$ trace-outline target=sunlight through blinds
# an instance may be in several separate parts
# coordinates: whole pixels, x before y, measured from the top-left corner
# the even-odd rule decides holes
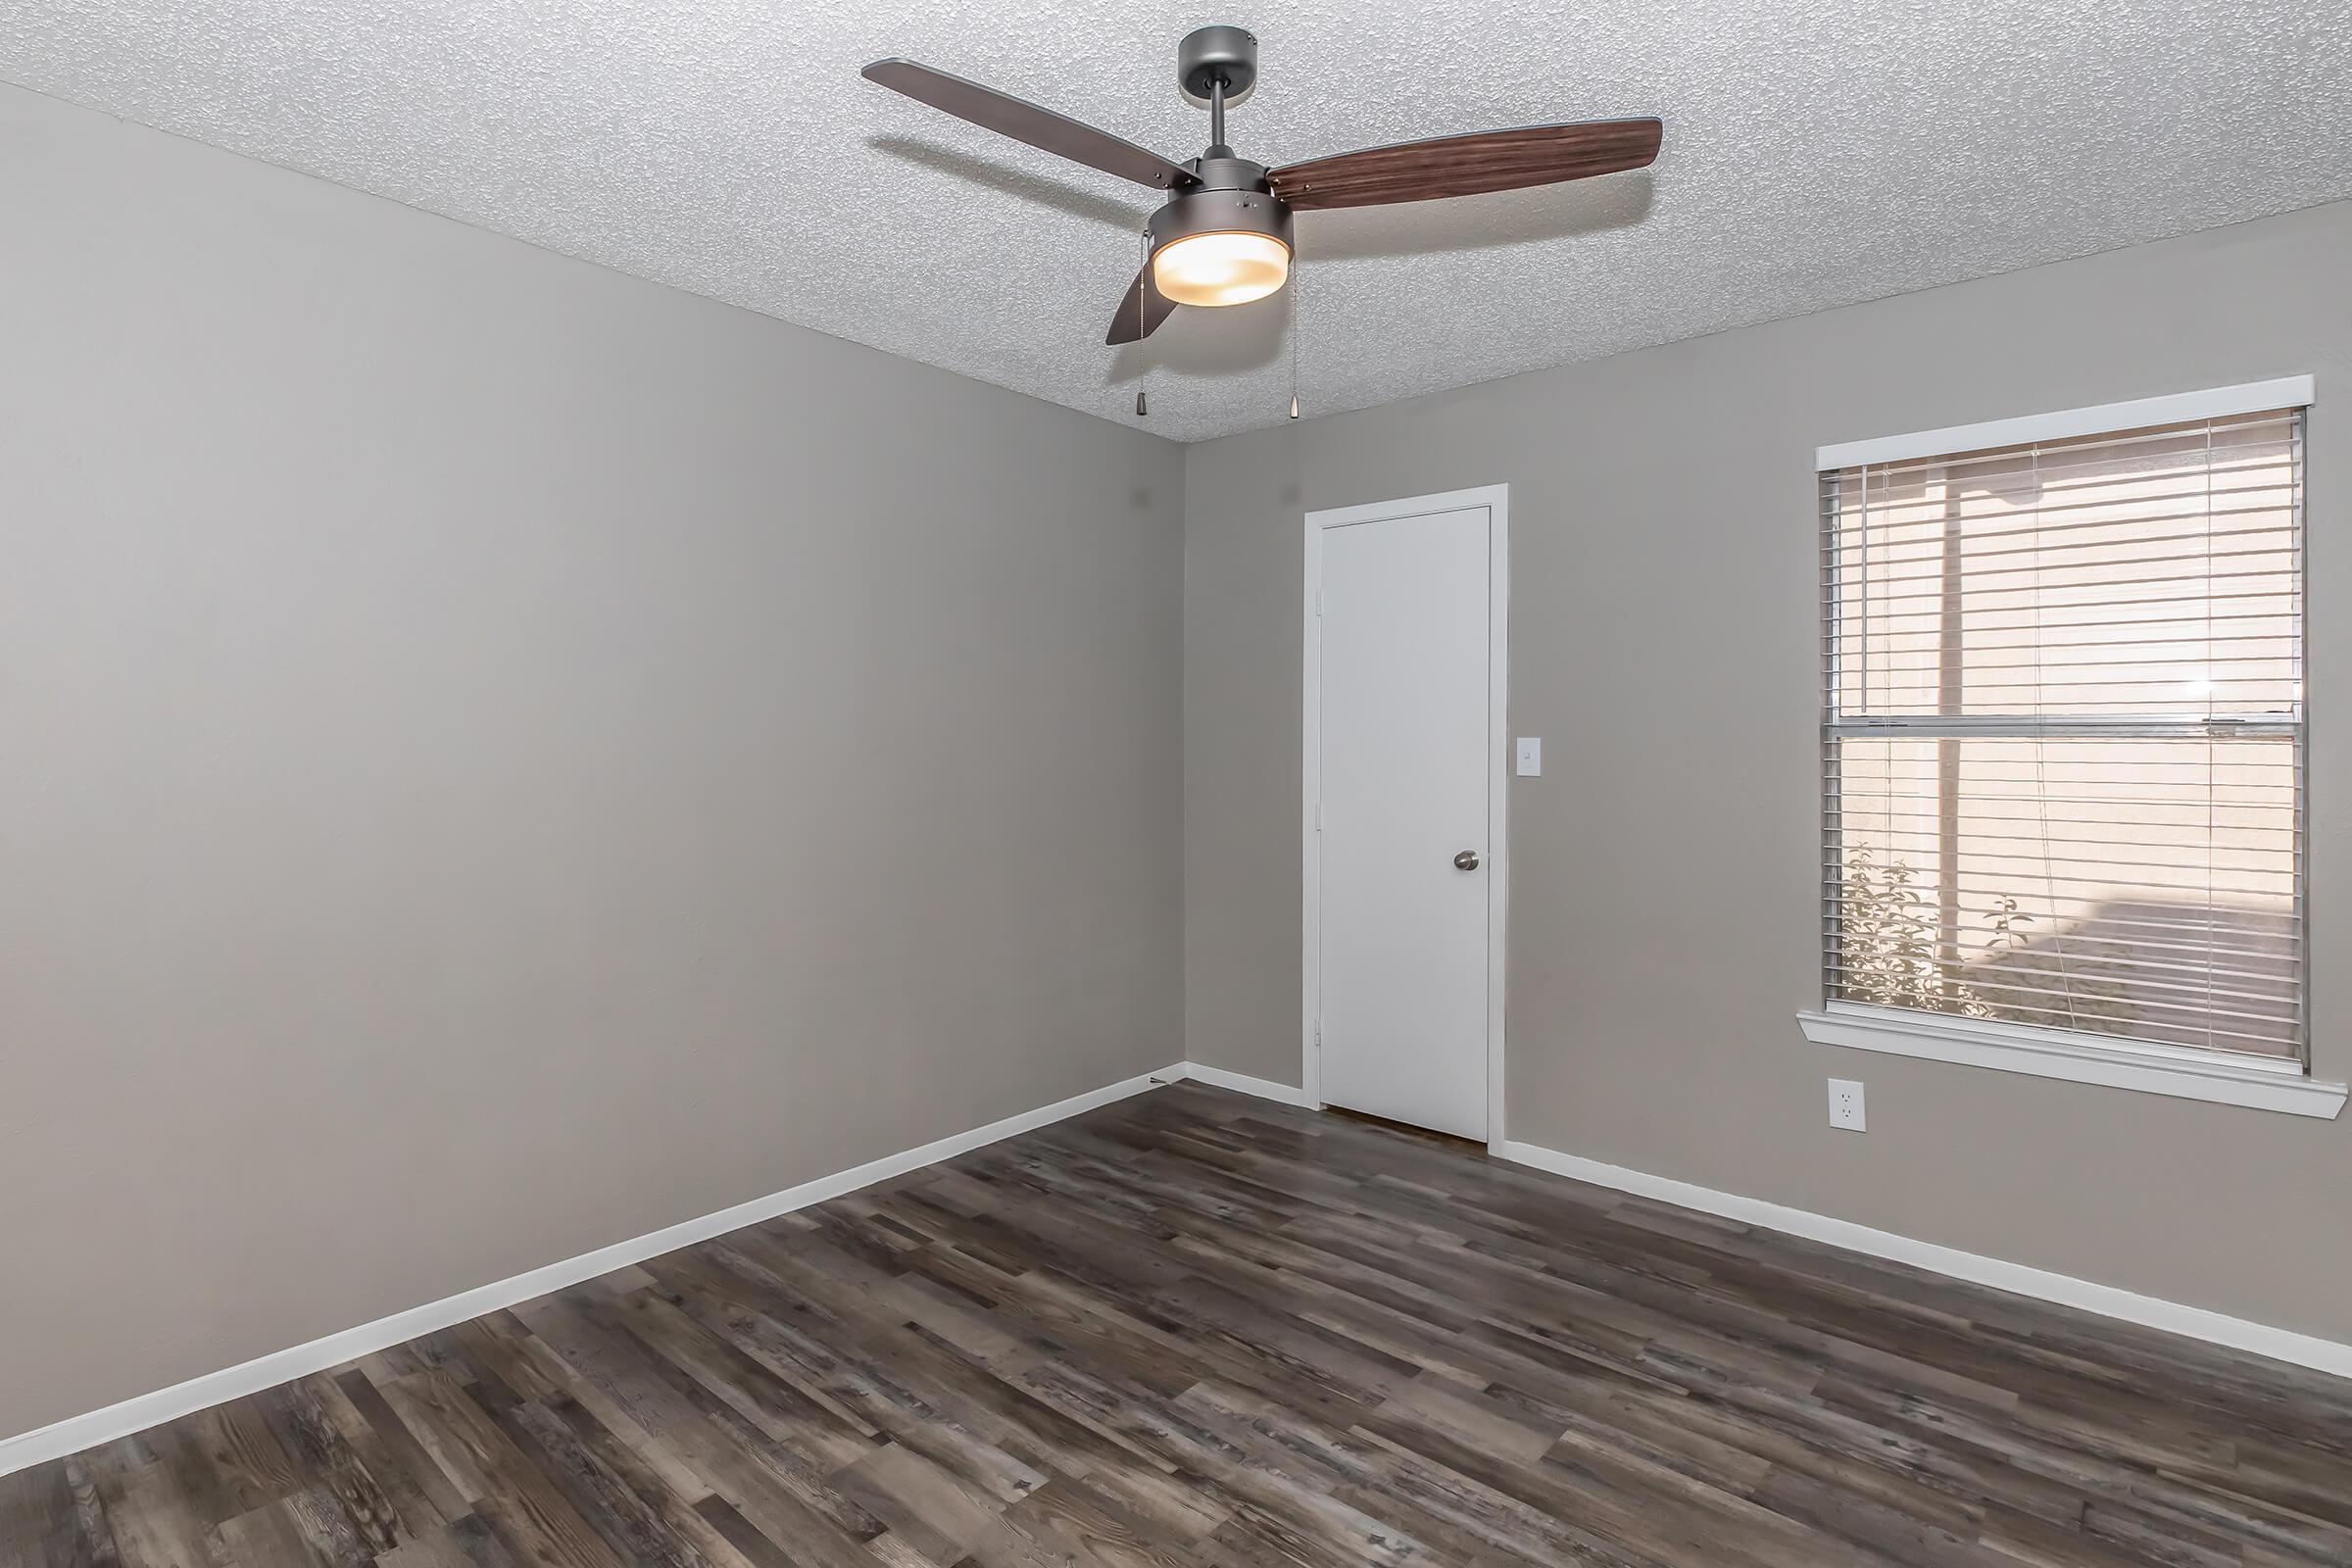
[[[1841,468],[1823,472],[1825,965],[1829,998],[2274,1058],[2304,1054],[2303,412],[2281,410]]]

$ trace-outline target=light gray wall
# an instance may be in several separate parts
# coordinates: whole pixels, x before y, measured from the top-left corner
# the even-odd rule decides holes
[[[1180,451],[1170,443],[6,87],[0,97],[0,1435],[12,1434],[1170,1063],[1180,1055]]]
[[[2322,398],[2310,420],[2312,883],[2317,1070],[2352,1076],[2345,963],[2352,906],[2352,423],[2339,407],[2352,391],[2352,203],[2277,219],[1190,448],[1185,675],[1187,1029],[1190,1058],[1294,1085],[1298,1081],[1300,512],[1500,481],[1512,486],[1512,731],[1545,737],[1546,777],[1513,781],[1508,1103],[1512,1138],[2342,1340],[2352,1340],[2352,1120],[2330,1123],[1806,1045],[1791,1015],[1818,1001],[1816,444],[2312,370]],[[1859,1137],[1826,1127],[1825,1077],[1867,1081],[1871,1131]]]

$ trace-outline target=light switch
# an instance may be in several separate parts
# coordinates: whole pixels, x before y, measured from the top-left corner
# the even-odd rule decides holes
[[[1542,776],[1542,740],[1536,737],[1518,737],[1516,744],[1516,775],[1528,777]]]

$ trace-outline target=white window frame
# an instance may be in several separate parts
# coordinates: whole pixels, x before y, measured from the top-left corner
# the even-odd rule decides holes
[[[2014,1024],[1831,999],[1796,1015],[1804,1037],[1814,1043],[2322,1118],[2335,1118],[2347,1099],[2347,1085],[2315,1079],[2306,1060],[2270,1061],[2058,1028]],[[1824,446],[1815,451],[1816,471],[2201,419],[2313,405],[2316,379],[2303,375]]]

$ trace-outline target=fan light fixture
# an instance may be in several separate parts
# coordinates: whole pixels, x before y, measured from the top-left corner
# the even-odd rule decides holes
[[[1289,280],[1293,256],[1293,224],[1287,205],[1257,187],[1256,167],[1234,158],[1219,146],[1199,161],[1197,182],[1154,212],[1145,225],[1148,261],[1138,285],[1149,284],[1152,304],[1160,314],[1179,305],[1214,308],[1245,304],[1279,292]]]
[[[1160,294],[1177,304],[1209,307],[1239,305],[1262,298],[1281,290],[1288,278],[1291,249],[1275,235],[1245,232],[1208,232],[1178,239],[1160,248],[1152,259],[1152,279]]]

